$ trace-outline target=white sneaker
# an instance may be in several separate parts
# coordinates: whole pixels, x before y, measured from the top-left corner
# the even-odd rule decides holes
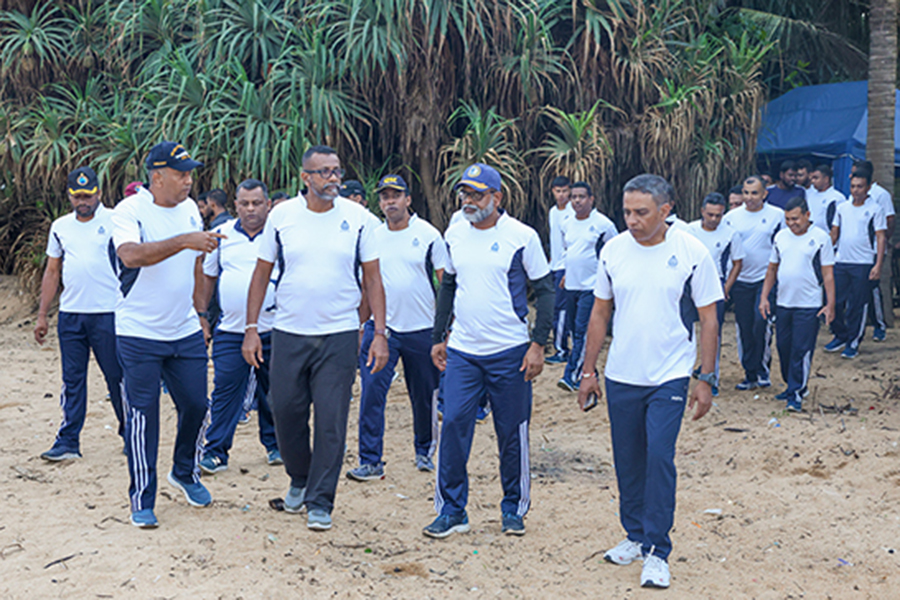
[[[625,539],[615,547],[607,551],[604,555],[604,559],[609,562],[619,565],[627,565],[641,558],[642,554],[642,544],[638,542],[627,539]]]
[[[649,553],[644,559],[641,580],[641,587],[660,588],[668,588],[670,584],[670,574],[667,562],[663,559]]]

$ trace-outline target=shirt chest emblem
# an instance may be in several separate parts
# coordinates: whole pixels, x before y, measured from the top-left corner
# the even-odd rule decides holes
[[[810,240],[808,245],[811,247],[813,247],[815,246],[815,242],[814,240]]]
[[[678,261],[675,255],[672,255],[667,262],[667,265],[672,268],[673,268],[677,267],[678,263]]]
[[[418,247],[420,244],[420,240],[419,242],[418,238],[413,238],[412,242],[412,246],[414,247]]]
[[[762,218],[761,222],[762,224],[766,224],[766,218]]]
[[[105,234],[105,229],[102,225],[98,228],[97,232],[100,236],[101,235]]]
[[[190,218],[190,223],[192,227],[196,227],[196,221],[193,215]]]
[[[345,220],[341,222],[340,229],[343,231],[348,231],[349,229],[349,223]]]
[[[589,227],[589,231],[593,233],[597,232],[596,231],[596,228],[592,225]]]
[[[493,252],[499,252],[500,247],[499,244],[500,243],[494,242],[490,249]]]
[[[717,241],[715,245],[716,248],[720,248],[722,243]]]

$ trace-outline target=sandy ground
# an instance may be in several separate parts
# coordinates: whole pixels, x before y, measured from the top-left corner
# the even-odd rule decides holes
[[[622,539],[605,407],[581,415],[572,396],[554,387],[562,367],[547,368],[535,388],[532,439],[533,502],[524,539],[500,535],[500,494],[494,433],[490,421],[478,426],[470,464],[472,533],[437,541],[422,537],[421,528],[432,520],[433,476],[414,470],[411,419],[402,379],[394,384],[387,402],[386,479],[362,484],[341,479],[331,532],[307,531],[305,517],[274,512],[266,501],[283,493],[288,483],[282,469],[267,466],[253,423],[239,428],[228,471],[204,479],[215,500],[211,508],[195,509],[162,481],[156,510],[161,527],[142,531],[128,524],[127,471],[99,370],[91,363],[88,416],[82,436],[83,459],[60,464],[47,464],[37,456],[51,445],[60,417],[57,401],[60,382],[56,334],[43,349],[33,341],[30,310],[8,280],[0,280],[0,584],[1,598],[361,598],[550,598],[555,597],[644,598],[883,598],[898,597],[900,546],[900,417],[896,370],[900,333],[890,330],[886,344],[865,343],[858,360],[817,353],[807,414],[789,416],[771,396],[781,390],[779,376],[771,393],[731,392],[739,377],[732,324],[727,326],[723,355],[723,393],[702,422],[685,421],[678,444],[679,485],[671,561],[672,586],[667,592],[639,588],[640,565],[621,567],[604,563],[602,552]],[[164,395],[160,472],[170,469],[175,416],[171,401]],[[345,467],[355,466],[356,418],[351,416]],[[834,414],[831,406],[853,408]]]

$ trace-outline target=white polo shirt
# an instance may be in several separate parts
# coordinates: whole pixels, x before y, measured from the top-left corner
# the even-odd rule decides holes
[[[557,271],[565,268],[564,246],[562,228],[569,218],[574,217],[574,209],[572,208],[571,201],[568,201],[563,209],[559,209],[556,203],[549,209],[549,217],[550,267],[551,271]]]
[[[723,299],[723,289],[711,257],[702,243],[687,232],[670,228],[663,242],[650,247],[640,245],[629,232],[619,235],[602,249],[594,294],[597,298],[614,301],[612,340],[605,369],[605,376],[617,382],[640,386],[657,386],[674,379],[690,376],[696,359],[696,351],[692,320],[685,319],[682,305],[691,302],[698,307],[704,307]]]
[[[881,207],[870,195],[861,206],[856,206],[850,200],[839,205],[836,212],[834,225],[840,228],[837,244],[836,262],[840,263],[874,265],[876,259],[877,245],[876,232],[887,230],[885,214]]]
[[[389,328],[396,332],[430,331],[434,325],[435,304],[436,296],[433,280],[434,271],[447,267],[447,249],[442,237],[435,227],[413,214],[406,229],[398,231],[391,231],[386,223],[378,225],[373,234],[379,257],[379,266],[386,297],[386,321]]]
[[[702,226],[702,220],[697,220],[690,223],[686,231],[699,240],[709,251],[717,270],[720,279],[725,280],[730,272],[732,261],[744,259],[744,253],[740,235],[731,227],[723,222],[713,231],[707,231]]]
[[[846,197],[832,186],[820,193],[815,187],[811,187],[806,193],[806,199],[810,213],[810,217],[814,225],[830,235],[831,227],[833,224],[835,212],[838,205],[846,201]]]
[[[116,260],[119,283],[119,296],[115,312],[116,334],[122,336],[130,336],[161,341],[174,341],[184,338],[201,330],[199,319],[193,305],[195,259],[203,253],[186,249],[154,265],[129,269]],[[137,193],[123,200],[116,206],[113,216],[114,231],[113,240],[116,250],[124,243],[142,243],[162,241],[182,234],[202,231],[203,223],[195,202],[188,198],[172,208],[154,204],[152,195],[146,188],[139,188]]]
[[[758,283],[765,278],[774,237],[781,228],[785,227],[783,210],[764,202],[762,207],[759,211],[753,212],[747,210],[746,204],[728,212],[724,218],[724,224],[731,226],[740,236],[744,256],[741,270],[736,281],[747,283]]]
[[[112,211],[99,204],[91,221],[79,222],[74,212],[57,219],[51,224],[46,252],[47,256],[62,259],[62,279],[63,289],[60,296],[60,311],[71,313],[106,313],[115,311],[118,284],[109,255],[109,244],[112,237]]]
[[[251,237],[242,227],[239,219],[232,219],[218,226],[214,231],[225,235],[227,239],[220,239],[217,248],[206,255],[203,265],[204,274],[210,277],[217,277],[219,302],[222,313],[217,329],[225,332],[243,334],[245,330],[248,294],[251,280],[256,266],[262,231]],[[263,333],[271,330],[274,320],[274,281],[277,277],[277,269],[273,271],[258,320],[258,332]]]
[[[445,235],[449,256],[446,272],[456,275],[457,288],[454,303],[454,320],[447,347],[461,352],[482,356],[498,353],[529,342],[527,315],[527,280],[537,280],[549,274],[549,267],[537,233],[531,228],[503,212],[494,227],[483,231],[466,222],[461,222],[449,228]]]
[[[323,213],[309,211],[305,197],[299,196],[296,202],[281,203],[270,212],[261,239],[258,258],[277,265],[280,275],[276,281],[275,300],[276,307],[274,329],[299,335],[325,335],[359,329],[358,310],[361,298],[361,279],[358,268],[360,264],[379,259],[372,232],[380,223],[367,209],[346,198],[336,197],[332,208]]]
[[[563,254],[565,273],[565,289],[575,291],[589,291],[594,288],[600,251],[603,245],[619,234],[612,221],[594,208],[586,219],[580,220],[573,215],[563,222],[562,231]]]
[[[776,234],[769,263],[779,264],[777,275],[777,305],[786,308],[821,308],[823,299],[822,292],[823,277],[821,267],[834,265],[834,254],[830,236],[819,228],[810,226],[805,234],[797,236],[790,229],[784,228]]]

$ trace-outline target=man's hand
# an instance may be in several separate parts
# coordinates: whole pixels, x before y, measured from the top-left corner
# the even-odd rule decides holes
[[[869,280],[876,281],[880,280],[881,274],[881,265],[877,264],[872,267],[872,268],[869,274]]]
[[[254,328],[246,329],[241,351],[243,357],[248,364],[258,369],[263,362],[263,346],[257,330]]]
[[[833,305],[826,304],[817,314],[817,317],[824,316],[826,326],[830,325],[834,319],[835,315],[835,309]]]
[[[770,304],[767,296],[761,296],[760,303],[758,309],[763,319],[767,320],[771,313]]]
[[[217,248],[219,239],[228,239],[224,234],[208,232],[195,232],[184,234],[183,239],[186,248],[198,251],[209,253]]]
[[[208,346],[210,342],[212,337],[210,324],[206,318],[202,316],[199,318],[202,329],[205,344]]]
[[[712,404],[712,390],[710,385],[706,382],[698,382],[692,390],[688,407],[692,409],[696,403],[697,407],[692,419],[695,421],[703,417],[709,410]]]
[[[367,367],[372,366],[370,373],[374,374],[383,369],[387,363],[389,356],[388,339],[383,335],[375,334],[371,343],[366,364]]]
[[[438,344],[434,344],[431,350],[431,356],[433,363],[438,370],[442,372],[445,371],[447,359],[447,342],[443,342]]]
[[[34,337],[38,344],[43,345],[49,329],[48,322],[46,315],[39,315],[34,329]]]
[[[531,381],[539,375],[542,371],[544,363],[544,347],[532,341],[524,357],[520,368],[520,372],[525,372],[525,382]]]
[[[565,276],[564,274],[560,281],[559,288],[560,289],[565,289]]]
[[[582,377],[579,384],[577,399],[579,409],[583,411],[589,395],[594,392],[597,396],[598,402],[603,398],[603,394],[597,376],[595,375],[590,377]]]

